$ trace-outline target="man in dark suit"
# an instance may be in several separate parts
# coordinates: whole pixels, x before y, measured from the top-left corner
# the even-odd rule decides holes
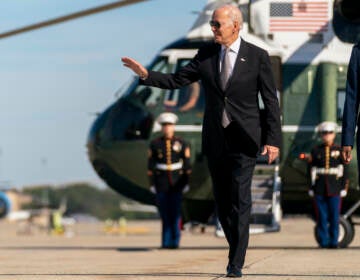
[[[344,107],[342,127],[342,156],[346,164],[349,164],[352,158],[351,154],[354,143],[354,139],[356,126],[359,126],[358,113],[359,109],[360,95],[360,42],[353,47],[348,68],[347,76],[346,93],[346,97]],[[359,134],[360,132],[358,128],[357,137],[357,145],[358,161],[360,158],[360,139]],[[360,173],[360,169],[358,164],[359,175]],[[359,179],[360,182],[360,176]]]
[[[259,148],[263,144],[264,148],[263,155],[267,154],[269,164],[278,157],[281,133],[279,106],[269,57],[266,51],[251,44],[239,37],[239,32],[242,27],[242,13],[237,7],[230,5],[225,5],[214,11],[210,24],[214,35],[215,43],[208,46],[200,48],[196,56],[184,67],[174,74],[165,74],[146,70],[141,64],[130,58],[121,58],[124,64],[140,76],[140,84],[170,89],[179,88],[200,80],[205,90],[206,102],[203,124],[203,151],[207,155],[209,168],[213,183],[213,190],[219,218],[224,230],[226,238],[229,244],[229,262],[227,268],[227,277],[241,277],[249,236],[249,221],[251,210],[251,181]],[[260,119],[260,113],[258,97],[260,92],[265,108],[265,118]],[[266,143],[261,143],[262,138]]]

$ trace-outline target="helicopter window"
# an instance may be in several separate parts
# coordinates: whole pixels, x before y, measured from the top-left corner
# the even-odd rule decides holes
[[[137,99],[138,100],[147,107],[153,107],[157,106],[157,105],[161,99],[163,90],[158,88],[154,88],[147,86],[141,85],[137,85],[133,91],[131,92],[131,96]],[[153,62],[149,68],[151,70],[164,73],[169,73],[170,69],[168,62],[167,57],[159,57]]]
[[[342,90],[338,90],[337,95],[337,120],[341,121],[342,119],[344,109],[345,95],[346,95],[345,90],[341,89]]]
[[[164,103],[165,111],[172,111],[185,112],[190,111],[194,109],[197,111],[203,111],[205,103],[204,94],[204,90],[202,86],[200,81],[191,84],[182,88],[169,91],[165,94]],[[176,68],[178,69],[184,66],[189,63],[190,59],[179,59],[178,63]]]
[[[195,82],[187,86],[167,92],[164,99],[164,106],[166,111],[172,111],[185,112],[189,111],[193,109],[198,110],[203,110],[204,106],[204,91],[202,86],[200,82]]]

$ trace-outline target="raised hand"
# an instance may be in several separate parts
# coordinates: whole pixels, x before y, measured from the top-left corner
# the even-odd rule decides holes
[[[148,77],[148,73],[147,69],[134,59],[127,57],[122,57],[121,59],[123,63],[124,66],[129,68],[135,73],[143,79],[145,79]]]

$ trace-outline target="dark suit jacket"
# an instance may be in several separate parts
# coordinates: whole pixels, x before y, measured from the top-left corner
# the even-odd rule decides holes
[[[222,114],[225,107],[232,120],[245,130],[251,140],[250,144],[258,150],[261,144],[261,128],[263,131],[265,144],[279,147],[281,140],[281,131],[279,105],[276,95],[276,90],[269,57],[266,51],[249,43],[242,39],[236,62],[225,92],[221,89],[219,77],[219,54],[222,46],[215,43],[199,49],[198,53],[189,63],[174,74],[165,74],[157,72],[149,71],[149,77],[140,83],[146,85],[170,89],[179,88],[201,79],[205,92],[206,102],[203,123],[203,152],[209,156],[221,156],[225,150],[224,130],[221,124]],[[260,91],[265,107],[265,115],[264,120],[260,122],[260,113],[258,97]]]
[[[353,48],[348,68],[347,76],[346,93],[346,97],[344,107],[342,129],[342,146],[354,146],[354,138],[356,126],[357,124],[359,127],[358,113],[359,109],[360,93],[360,42],[353,47]],[[357,136],[357,140],[359,143],[360,139]]]

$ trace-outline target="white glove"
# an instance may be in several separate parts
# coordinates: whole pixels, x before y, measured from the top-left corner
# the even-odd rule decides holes
[[[182,191],[183,194],[187,193],[190,189],[190,187],[187,183],[187,186],[186,184]]]
[[[341,190],[340,192],[340,196],[343,197],[345,197],[347,195],[347,191],[345,190]]]
[[[310,189],[309,191],[308,189],[308,194],[310,197],[314,197],[314,191]]]
[[[150,186],[150,192],[151,192],[155,194],[156,193],[156,189],[154,185]]]

